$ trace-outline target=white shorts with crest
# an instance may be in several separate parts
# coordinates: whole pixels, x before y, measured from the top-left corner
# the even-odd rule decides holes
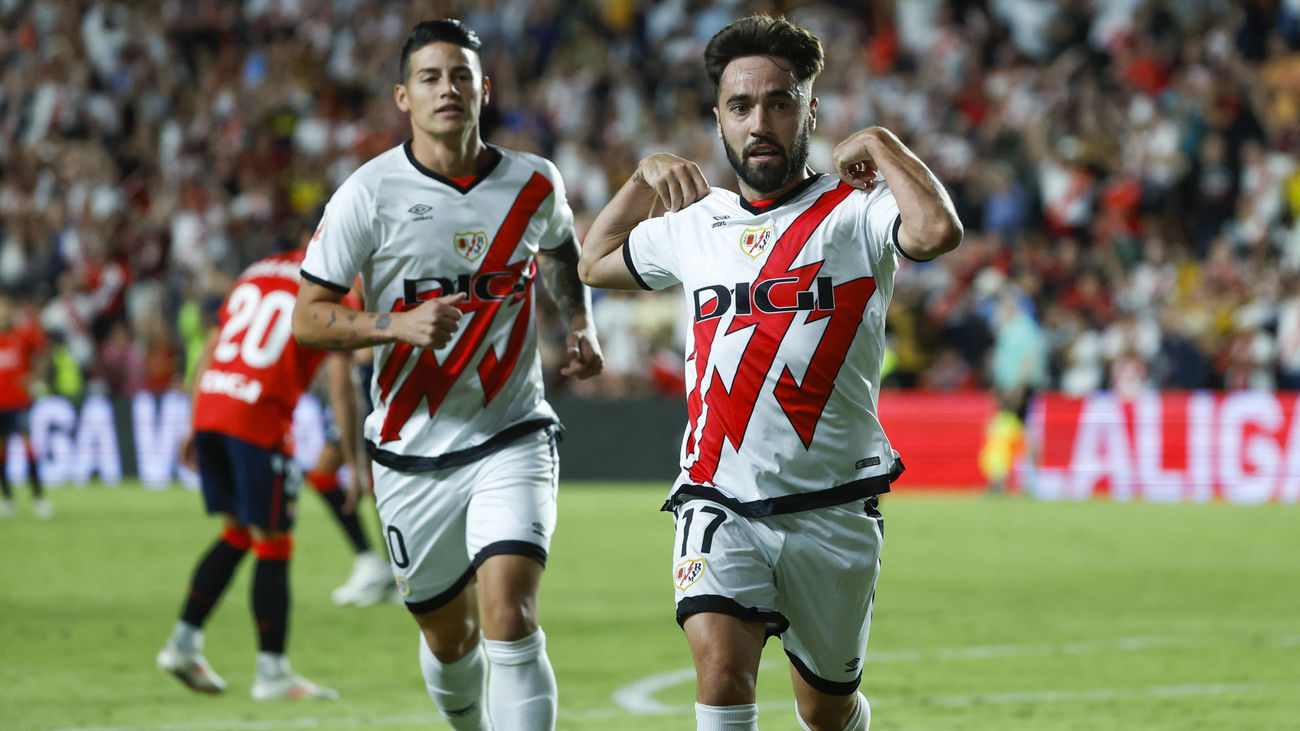
[[[376,501],[399,594],[413,613],[422,614],[439,608],[453,600],[473,579],[476,569],[489,557],[506,554],[530,557],[545,565],[556,520],[558,461],[554,429],[542,429],[523,436],[492,454],[465,465],[422,473],[401,472],[374,462],[373,471]]]
[[[791,663],[809,685],[829,695],[849,695],[857,690],[866,651],[883,537],[883,523],[875,496],[836,506],[750,519],[708,499],[693,499],[676,506],[676,538],[673,548],[673,571],[678,623],[699,612],[716,612],[767,624],[767,636],[779,636]]]

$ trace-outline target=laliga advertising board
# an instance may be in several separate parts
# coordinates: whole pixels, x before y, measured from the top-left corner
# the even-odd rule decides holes
[[[1026,486],[1043,499],[1077,500],[1106,495],[1117,500],[1174,501],[1203,501],[1219,499],[1235,503],[1298,502],[1300,494],[1300,394],[1237,390],[1233,392],[1148,392],[1126,401],[1106,392],[1079,399],[1050,394],[1038,398],[1029,417],[1028,434],[1043,449],[1035,472]]]
[[[1236,392],[1149,392],[1127,401],[1105,392],[1078,399],[1050,393],[1039,396],[1031,409],[1026,427],[1032,441],[1040,446],[1037,466],[1018,470],[1016,483],[1037,497],[1049,500],[1104,498],[1161,502],[1224,500],[1233,503],[1300,502],[1300,394],[1240,391]],[[45,397],[34,405],[29,418],[33,443],[48,484],[83,484],[92,479],[115,485],[126,475],[138,475],[147,487],[164,488],[176,481],[194,487],[196,478],[176,462],[176,446],[190,423],[190,399],[177,391],[157,396],[143,392],[128,400],[112,401],[101,396],[90,396],[79,406],[59,397]],[[984,483],[977,462],[985,427],[994,409],[993,398],[985,392],[950,393],[888,390],[881,393],[880,408],[885,429],[909,468],[893,489],[901,494],[927,488],[980,489]],[[323,409],[309,394],[301,400],[295,413],[293,434],[298,462],[306,467],[314,462],[324,442]],[[26,459],[8,459],[6,465],[13,479],[25,479]],[[580,459],[578,439],[566,447],[574,459]],[[15,436],[7,447],[17,456],[22,445]],[[680,423],[663,430],[676,441]]]

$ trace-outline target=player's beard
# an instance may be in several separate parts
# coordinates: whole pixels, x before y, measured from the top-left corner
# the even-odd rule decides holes
[[[728,160],[740,179],[751,188],[760,193],[769,193],[779,190],[791,182],[804,169],[809,152],[809,127],[806,122],[798,132],[789,151],[771,139],[759,138],[749,142],[749,149],[762,143],[778,149],[779,156],[777,161],[764,165],[749,165],[747,159],[737,152],[724,137],[723,142]]]

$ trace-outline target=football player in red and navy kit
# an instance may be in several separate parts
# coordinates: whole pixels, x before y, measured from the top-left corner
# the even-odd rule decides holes
[[[718,31],[705,50],[706,67],[715,86],[717,131],[739,180],[740,195],[708,184],[694,163],[669,154],[649,155],[595,221],[584,244],[580,271],[586,283],[600,287],[661,289],[681,282],[690,323],[686,369],[689,420],[683,443],[680,474],[664,507],[676,516],[673,568],[677,613],[696,661],[698,729],[757,729],[755,678],[765,637],[778,635],[789,658],[799,723],[804,729],[862,731],[869,725],[869,705],[858,690],[869,631],[882,535],[877,498],[903,470],[875,413],[885,341],[884,324],[899,258],[928,260],[958,246],[963,232],[948,195],[929,169],[888,130],[868,127],[840,143],[832,154],[837,176],[816,174],[805,165],[817,107],[811,84],[824,65],[821,43],[814,35],[781,19],[753,15]],[[646,219],[655,204],[666,214]]]
[[[27,431],[27,417],[32,404],[30,388],[37,361],[44,348],[45,341],[40,329],[33,320],[21,318],[14,301],[8,293],[0,292],[0,494],[0,517],[10,517],[14,512],[12,494],[7,471],[6,456],[11,435],[17,433],[22,437],[23,453],[29,464],[28,473],[33,495],[33,511],[37,517],[47,519],[53,515],[53,505],[44,498],[37,464]]]
[[[158,666],[198,692],[220,693],[226,685],[203,658],[203,626],[243,557],[251,549],[256,557],[251,596],[259,647],[252,698],[337,698],[337,693],[293,673],[285,654],[289,612],[288,565],[294,548],[291,532],[301,475],[287,442],[295,406],[324,361],[330,369],[342,369],[341,380],[349,383],[347,357],[300,345],[291,335],[291,321],[304,249],[259,259],[241,274],[218,312],[218,329],[212,335],[196,373],[193,400],[193,432],[181,442],[182,461],[199,471],[206,511],[224,516],[225,524],[219,539],[204,555],[194,571],[178,623],[157,659]],[[354,424],[339,424],[346,445],[345,458],[355,474]],[[346,409],[335,409],[335,414],[351,413]]]

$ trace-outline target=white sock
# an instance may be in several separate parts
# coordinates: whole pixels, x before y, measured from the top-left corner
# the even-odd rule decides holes
[[[545,633],[539,628],[534,634],[519,640],[509,642],[484,639],[482,643],[491,666],[488,694],[490,712],[494,726],[511,731],[551,730],[555,728],[558,700],[557,686],[553,670],[545,651]]]
[[[868,731],[870,724],[870,707],[868,701],[862,693],[858,691],[857,696],[858,702],[857,707],[846,723],[844,731]]]
[[[857,703],[855,709],[846,722],[843,731],[867,731],[870,723],[870,709],[868,701],[859,691],[856,695]],[[796,710],[796,718],[801,729],[805,731],[811,731],[811,729]]]
[[[697,731],[757,731],[758,709],[757,704],[734,705],[728,706],[714,706],[706,705],[696,702],[695,709],[697,724]]]
[[[182,620],[178,620],[173,631],[172,642],[180,652],[188,654],[201,652],[203,648],[204,638],[202,630]]]
[[[434,656],[422,634],[419,634],[419,660],[427,691],[444,718],[457,731],[486,731],[491,728],[485,716],[482,701],[486,676],[486,665],[481,643],[463,658],[452,663],[443,664]]]
[[[284,654],[258,651],[256,665],[256,676],[265,679],[276,679],[284,677],[291,673],[291,667],[287,658]]]

